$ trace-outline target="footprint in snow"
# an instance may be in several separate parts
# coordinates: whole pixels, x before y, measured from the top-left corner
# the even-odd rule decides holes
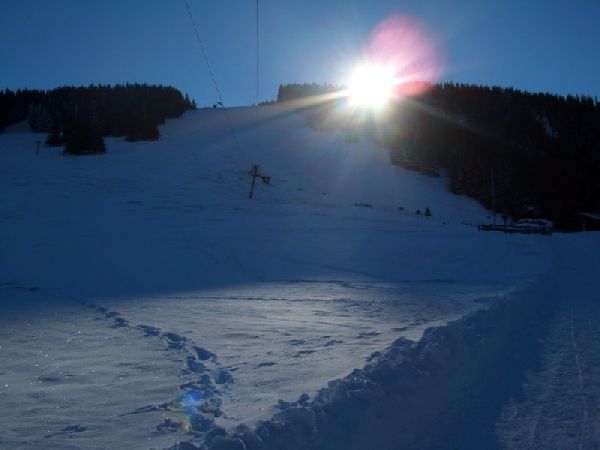
[[[119,317],[114,318],[114,319],[112,327],[114,328],[127,327],[129,326],[129,322],[127,320],[120,317]]]
[[[142,330],[144,334],[144,336],[148,337],[151,336],[159,336],[161,332],[160,328],[142,324],[143,325],[139,325],[135,328]]]
[[[209,432],[216,427],[213,419],[202,415],[209,414],[216,418],[224,415],[220,409],[222,403],[217,385],[227,385],[236,381],[229,370],[217,366],[212,368],[207,367],[205,363],[217,364],[216,354],[200,346],[188,346],[188,341],[186,337],[173,332],[162,332],[160,328],[142,324],[134,327],[143,333],[145,337],[157,337],[166,342],[168,350],[182,351],[189,354],[183,360],[184,366],[182,370],[183,375],[195,374],[198,378],[179,385],[179,389],[184,392],[174,400],[156,405],[148,405],[120,415],[123,416],[158,411],[184,412],[190,416],[190,429],[195,432]],[[112,328],[129,327],[129,322],[118,313],[97,305],[87,304],[88,307],[103,315],[106,320],[112,319]],[[156,431],[162,433],[179,430],[179,423],[166,419],[156,426]]]
[[[167,344],[169,349],[175,349],[180,350],[184,349],[185,345],[187,341],[187,338],[171,332],[167,332],[160,335],[167,340]]]
[[[258,368],[264,367],[268,367],[272,366],[276,364],[275,362],[269,361],[270,362],[265,362],[261,363],[256,366]]]
[[[193,346],[193,348],[197,354],[198,358],[201,360],[205,361],[211,359],[215,360],[216,356],[213,352],[211,352],[201,347],[197,346]]]
[[[78,433],[83,432],[87,430],[87,427],[86,427],[79,425],[73,425],[63,428],[61,431],[49,434],[43,437],[46,438],[50,438],[55,436],[67,434]]]
[[[98,305],[92,304],[87,304],[86,306],[91,309],[104,315],[105,320],[112,319],[113,321],[111,327],[116,328],[129,327],[129,322],[121,317],[121,314],[115,311],[112,311]]]
[[[190,355],[186,357],[186,363],[188,370],[194,373],[202,373],[206,371],[206,367],[204,364],[197,360],[197,358],[192,355]]]
[[[380,335],[381,333],[374,331],[370,332],[363,332],[358,334],[357,337],[357,338],[361,339],[363,338],[374,337]]]

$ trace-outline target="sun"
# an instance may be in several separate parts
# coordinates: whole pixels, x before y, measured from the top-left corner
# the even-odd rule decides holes
[[[393,96],[395,82],[393,74],[387,67],[371,64],[365,64],[356,68],[352,73],[349,79],[347,92],[350,103],[354,106],[372,108],[377,108],[386,104]]]

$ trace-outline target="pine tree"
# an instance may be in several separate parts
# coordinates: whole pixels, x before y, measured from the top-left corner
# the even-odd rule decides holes
[[[104,153],[106,150],[102,135],[92,126],[92,116],[89,108],[84,108],[79,110],[65,128],[65,142],[66,144],[64,152],[68,154],[78,155],[100,153]]]

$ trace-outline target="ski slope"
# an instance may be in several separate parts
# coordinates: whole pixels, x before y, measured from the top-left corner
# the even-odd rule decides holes
[[[550,269],[553,252],[550,237],[479,233],[471,224],[488,220],[489,212],[470,199],[447,193],[445,177],[431,178],[390,165],[388,152],[366,141],[347,143],[341,135],[310,131],[301,115],[278,106],[227,109],[236,137],[228,131],[224,110],[198,110],[163,125],[159,142],[126,143],[123,139],[108,138],[106,155],[67,158],[56,149],[44,148],[36,156],[35,141],[45,139],[20,123],[0,135],[0,403],[0,448],[87,449],[130,449],[167,448],[179,440],[200,443],[214,435],[268,419],[301,397],[303,405],[328,383],[364,366],[374,352],[381,352],[399,337],[418,342],[426,328],[443,325],[506,298]],[[258,183],[254,199],[248,200],[250,164],[260,164],[263,173],[271,176],[271,186]],[[431,219],[413,214],[428,207],[433,211]]]

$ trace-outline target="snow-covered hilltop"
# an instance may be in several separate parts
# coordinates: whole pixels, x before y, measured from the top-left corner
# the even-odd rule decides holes
[[[526,293],[550,279],[562,285],[557,275],[572,237],[483,234],[471,225],[487,220],[489,213],[473,200],[447,193],[444,177],[430,178],[390,165],[388,152],[366,141],[347,143],[343,136],[309,130],[302,116],[277,105],[227,110],[236,134],[231,136],[222,109],[193,111],[161,127],[159,141],[129,143],[121,139],[106,139],[106,155],[67,158],[58,149],[42,148],[36,156],[36,141],[44,139],[21,123],[0,134],[0,402],[0,448],[89,449],[103,448],[130,449],[167,448],[179,441],[219,448],[368,448],[393,448],[397,431],[410,426],[391,393],[402,383],[403,412],[420,404],[418,426],[400,442],[415,448],[434,448],[443,434],[427,433],[430,421],[456,406],[482,366],[509,360],[503,339],[524,328],[543,302],[541,295]],[[474,447],[492,436],[495,420],[512,423],[503,396],[497,400],[496,416],[485,419],[487,436],[470,441]],[[258,164],[271,185],[258,183],[253,200],[248,200],[251,164]],[[473,362],[456,383],[446,383],[469,357],[473,347]],[[445,350],[445,332],[462,341],[454,353]],[[445,393],[435,403],[427,386]],[[487,336],[499,358],[485,352]],[[502,442],[514,442],[516,434],[502,432]],[[447,430],[456,430],[458,425],[443,417]],[[443,325],[479,310],[446,329]],[[577,238],[595,244],[596,234]],[[361,420],[343,422],[343,412]],[[432,217],[414,214],[429,207]],[[429,331],[417,345],[427,327],[450,331]],[[351,428],[360,432],[361,439],[352,439]],[[368,391],[351,384],[365,381]],[[536,409],[525,402],[532,418]]]

